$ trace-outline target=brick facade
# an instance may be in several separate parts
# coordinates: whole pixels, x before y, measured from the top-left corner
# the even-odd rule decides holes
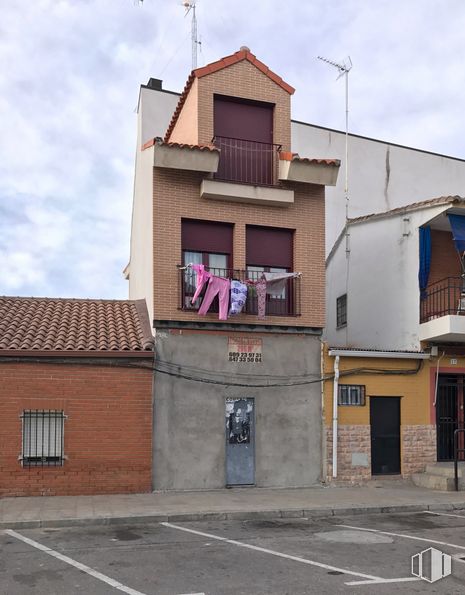
[[[451,232],[431,229],[431,262],[430,273],[428,283],[430,285],[447,277],[460,277],[461,273],[461,269],[459,260]]]
[[[151,490],[152,400],[152,370],[126,368],[117,366],[35,363],[0,363],[0,496],[66,495],[147,492]],[[63,410],[67,417],[64,427],[64,448],[65,460],[63,466],[23,468],[20,461],[22,438],[21,413],[29,409],[44,409]]]

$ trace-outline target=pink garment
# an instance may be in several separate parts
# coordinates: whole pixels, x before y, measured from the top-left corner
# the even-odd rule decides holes
[[[265,319],[266,309],[266,298],[267,282],[263,277],[254,283],[256,290],[257,294],[258,308],[258,319],[262,320]]]
[[[205,266],[202,264],[193,264],[191,268],[197,273],[196,291],[191,301],[192,304],[197,300],[205,284],[212,276],[212,274],[205,270]]]
[[[229,303],[230,283],[229,279],[210,275],[207,289],[200,308],[198,312],[199,315],[206,315],[207,312],[215,296],[219,294],[219,320],[227,320],[228,307]]]

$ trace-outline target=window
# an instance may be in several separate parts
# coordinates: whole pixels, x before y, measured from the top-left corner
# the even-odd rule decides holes
[[[336,306],[337,324],[337,328],[347,325],[347,293],[337,298]]]
[[[248,279],[255,280],[261,278],[263,272],[280,273],[293,272],[293,230],[269,227],[246,226],[246,258]],[[294,315],[296,310],[296,284],[294,279],[290,279],[282,289],[266,295],[266,313],[272,315]],[[248,300],[249,304],[248,311],[257,311],[257,298],[254,289],[250,287]]]
[[[22,454],[21,458],[23,466],[59,466],[63,464],[64,456],[64,424],[65,416],[63,411],[49,410],[25,410],[22,415]]]
[[[365,386],[361,385],[343,385],[339,384],[338,387],[338,405],[349,406],[365,406]]]
[[[197,264],[202,264],[215,275],[229,277],[232,264],[233,230],[233,225],[228,223],[183,219],[181,232],[182,246],[182,263],[185,267],[188,263]],[[182,281],[182,308],[189,309],[198,309],[201,302],[200,297],[193,305],[191,299],[195,292],[197,281],[196,272],[191,269],[185,269]],[[216,297],[212,306],[212,311],[216,311],[217,305]]]

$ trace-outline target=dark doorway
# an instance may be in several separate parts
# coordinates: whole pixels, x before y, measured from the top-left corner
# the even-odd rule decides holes
[[[438,384],[438,389],[436,401],[437,446],[437,457],[438,461],[450,461],[454,459],[454,433],[456,429],[464,428],[463,415],[464,391],[464,377],[460,375],[439,375]]]
[[[372,475],[387,474],[400,474],[400,397],[370,397],[371,448]]]
[[[219,179],[259,185],[269,185],[274,183],[274,167],[277,162],[276,148],[273,144],[273,105],[219,96],[214,97],[214,143],[221,151],[218,170],[214,177]]]

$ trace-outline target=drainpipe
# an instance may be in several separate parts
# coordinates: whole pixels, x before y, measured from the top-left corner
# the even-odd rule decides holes
[[[332,477],[335,478],[337,477],[337,443],[338,421],[338,391],[339,369],[339,361],[340,355],[335,356],[334,370],[333,393],[333,423],[332,427],[333,431],[333,445],[332,468]]]

